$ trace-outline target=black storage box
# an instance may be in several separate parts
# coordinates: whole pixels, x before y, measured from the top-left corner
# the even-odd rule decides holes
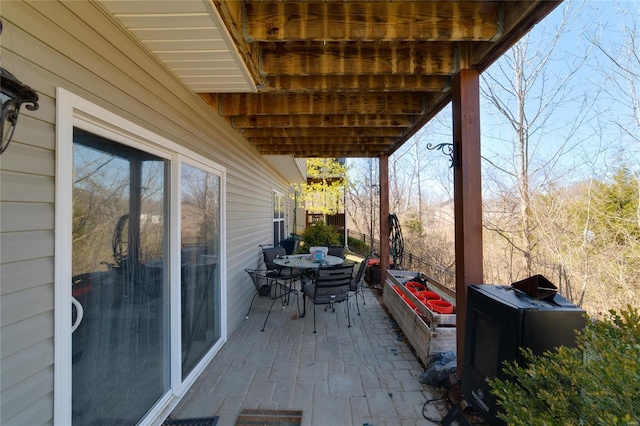
[[[370,259],[368,263],[367,267],[365,271],[365,279],[370,285],[377,284],[381,284],[381,276],[380,259]],[[391,260],[388,269],[393,269],[394,264]]]
[[[530,348],[536,356],[562,345],[570,347],[575,346],[576,330],[582,329],[585,324],[585,311],[571,303],[553,291],[556,287],[540,276],[536,276],[510,286],[482,285],[471,285],[467,286],[466,325],[462,379],[462,389],[466,401],[472,404],[478,413],[489,425],[504,425],[503,421],[497,417],[498,407],[497,402],[491,391],[486,379],[496,377],[505,378],[501,371],[504,361],[522,362],[520,348]],[[529,293],[537,295],[533,298]]]

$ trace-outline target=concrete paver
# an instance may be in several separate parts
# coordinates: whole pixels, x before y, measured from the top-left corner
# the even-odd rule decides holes
[[[298,318],[295,303],[279,310],[275,305],[264,332],[260,331],[270,302],[263,299],[256,301],[248,319],[238,327],[172,413],[173,419],[219,415],[218,426],[233,426],[241,409],[266,409],[303,410],[303,426],[340,426],[429,425],[438,424],[423,418],[422,407],[427,400],[441,397],[442,391],[420,383],[417,378],[423,371],[423,367],[413,354],[371,291],[364,288],[365,305],[360,304],[360,317],[356,313],[355,305],[351,305],[351,326],[349,329],[345,303],[336,306],[335,312],[317,307],[317,334],[313,333],[313,307],[308,305],[306,318]],[[444,401],[429,403],[426,411],[431,419],[441,419],[447,411]]]

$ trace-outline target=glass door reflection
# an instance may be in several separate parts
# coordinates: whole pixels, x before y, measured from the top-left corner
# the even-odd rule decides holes
[[[77,327],[72,335],[72,421],[79,425],[102,424],[135,425],[170,388],[169,337],[168,285],[165,279],[167,197],[165,179],[169,165],[165,160],[148,153],[79,129],[74,129],[73,243],[72,252],[72,296],[75,308],[72,318]]]
[[[220,270],[219,264],[220,254],[220,177],[211,173],[184,163],[181,167],[181,303],[182,361],[182,374],[183,380],[221,337]]]

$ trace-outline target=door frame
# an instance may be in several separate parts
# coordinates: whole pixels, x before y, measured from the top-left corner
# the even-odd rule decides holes
[[[56,88],[56,154],[55,177],[55,232],[54,359],[54,424],[72,424],[72,337],[71,333],[72,233],[73,141],[73,128],[78,127],[170,160],[169,203],[169,276],[170,384],[169,388],[142,420],[141,424],[155,424],[161,422],[173,409],[227,340],[226,201],[226,168],[214,162],[64,89]],[[183,381],[181,369],[180,260],[180,167],[183,163],[197,166],[220,176],[220,275],[220,307],[221,335],[218,341]]]

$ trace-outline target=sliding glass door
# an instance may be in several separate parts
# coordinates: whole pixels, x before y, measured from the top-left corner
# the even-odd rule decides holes
[[[68,425],[137,425],[158,424],[193,384],[226,339],[225,238],[225,170],[211,160],[62,89],[57,89],[56,164],[56,253],[54,386],[55,390],[54,423]]]
[[[166,272],[168,255],[167,236],[167,192],[168,160],[76,128],[74,132],[73,155],[72,288],[72,409],[73,423],[78,425],[101,424],[135,425],[170,388],[168,279]]]
[[[183,380],[221,337],[221,291],[220,280],[221,238],[220,177],[199,167],[182,163],[181,168],[181,328],[182,357],[181,366]]]

